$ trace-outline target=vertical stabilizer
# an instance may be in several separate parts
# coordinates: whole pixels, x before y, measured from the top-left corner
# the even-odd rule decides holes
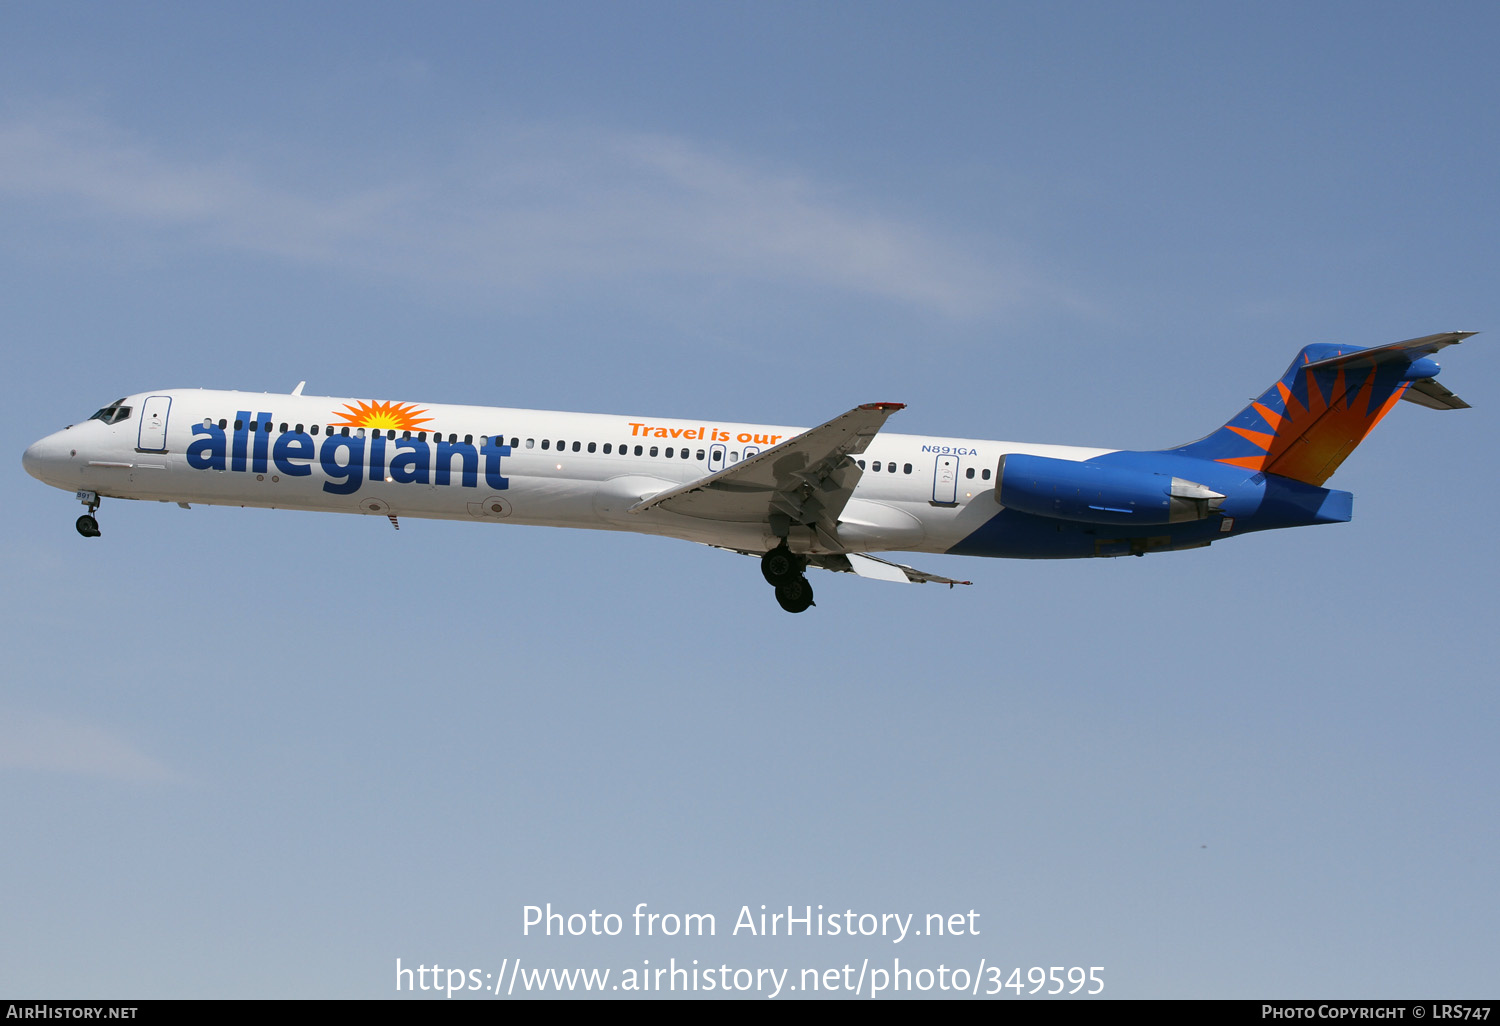
[[[1449,332],[1368,349],[1318,343],[1304,347],[1281,378],[1225,425],[1203,439],[1169,451],[1321,486],[1384,416],[1416,385],[1416,394],[1428,400],[1437,392],[1454,400],[1435,408],[1462,408],[1467,406],[1432,380],[1440,369],[1430,354],[1472,336],[1475,332]]]

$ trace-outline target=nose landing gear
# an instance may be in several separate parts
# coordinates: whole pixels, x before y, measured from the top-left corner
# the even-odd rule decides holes
[[[814,604],[812,587],[803,574],[807,564],[806,559],[791,552],[783,539],[781,544],[765,553],[761,561],[762,576],[775,588],[776,599],[784,610],[794,613],[801,613]]]
[[[88,512],[78,518],[75,524],[77,531],[84,537],[99,537],[101,533],[97,520],[92,514],[98,509],[100,502],[98,496],[94,492],[80,491],[78,495],[79,500],[88,507]]]

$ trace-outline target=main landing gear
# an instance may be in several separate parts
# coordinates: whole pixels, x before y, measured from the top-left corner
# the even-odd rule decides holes
[[[93,492],[79,492],[79,498],[88,508],[88,512],[78,518],[75,524],[77,531],[84,537],[99,537],[101,532],[96,518],[92,514],[99,508],[99,497]]]
[[[775,589],[776,599],[784,610],[794,613],[801,613],[814,604],[812,587],[804,575],[807,560],[791,552],[784,541],[780,545],[764,554],[761,561],[761,569],[764,577]]]

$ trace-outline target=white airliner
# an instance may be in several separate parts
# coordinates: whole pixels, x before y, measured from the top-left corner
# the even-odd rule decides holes
[[[1149,453],[882,432],[899,403],[865,403],[814,428],[305,396],[301,384],[290,395],[176,388],[129,395],[28,447],[22,461],[33,477],[72,492],[89,508],[76,525],[86,538],[100,535],[94,513],[104,498],[360,513],[390,518],[415,517],[630,531],[671,536],[756,556],[783,609],[799,613],[813,604],[807,566],[891,581],[968,584],[878,558],[875,552],[916,551],[1027,558],[1112,556],[1202,547],[1249,531],[1349,520],[1352,495],[1320,487],[1371,428],[1403,398],[1437,410],[1468,406],[1433,379],[1439,368],[1430,355],[1475,333],[1451,332],[1373,348],[1317,344],[1304,347],[1283,377],[1227,424],[1197,442]]]

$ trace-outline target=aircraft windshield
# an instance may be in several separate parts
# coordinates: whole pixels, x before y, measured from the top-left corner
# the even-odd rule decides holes
[[[96,412],[90,419],[97,419],[109,424],[121,422],[129,418],[131,413],[131,407],[123,405],[125,399],[121,398]]]

